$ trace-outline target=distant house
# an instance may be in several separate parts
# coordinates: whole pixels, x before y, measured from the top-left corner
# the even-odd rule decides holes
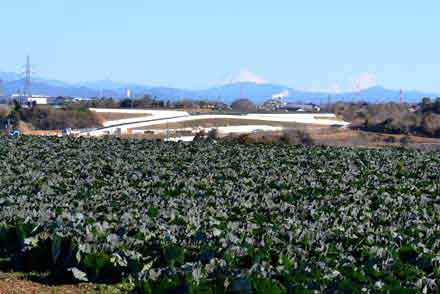
[[[56,98],[51,97],[42,95],[34,95],[27,97],[27,102],[31,103],[35,102],[38,105],[46,105],[50,104],[55,101]]]
[[[420,111],[420,106],[418,105],[411,105],[409,106],[408,107],[408,111],[412,113],[417,112],[419,109]]]
[[[75,101],[74,98],[68,97],[64,97],[61,96],[51,99],[51,105],[56,105],[60,106],[66,104],[66,103]]]
[[[32,95],[28,96],[28,95],[17,94],[13,94],[10,98],[11,100],[15,100],[24,105],[26,104],[30,104],[34,103],[38,105],[47,105],[55,103],[56,99],[55,97],[52,97],[44,95]]]
[[[90,101],[94,99],[89,98],[77,97],[73,97],[75,98],[71,98],[71,100],[76,102],[85,101]]]
[[[200,109],[208,109],[216,111],[222,111],[230,109],[229,105],[225,104],[227,103],[219,102],[214,102],[204,101],[200,101],[199,104]]]
[[[274,111],[280,109],[281,109],[286,105],[282,100],[282,98],[277,97],[273,97],[273,98],[268,100],[263,103],[260,107],[263,110],[270,111]]]
[[[221,111],[230,110],[231,108],[228,104],[221,102],[215,102],[214,105],[213,110],[217,111]]]
[[[288,111],[305,112],[320,112],[320,110],[321,110],[319,106],[312,104],[300,104],[288,103],[282,107],[286,110]]]

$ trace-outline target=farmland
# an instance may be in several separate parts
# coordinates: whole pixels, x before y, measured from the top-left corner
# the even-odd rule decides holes
[[[325,147],[305,147],[280,144],[190,143],[155,143],[141,140],[29,137],[22,137],[16,140],[0,137],[0,257],[9,259],[9,270],[50,272],[57,279],[110,283],[130,278],[140,293],[332,293],[338,292],[359,293],[403,293],[435,292],[440,282],[440,154],[396,149],[375,150]]]
[[[346,126],[350,123],[338,119],[334,114],[292,113],[254,113],[232,114],[196,114],[192,115],[188,112],[180,111],[150,110],[100,109],[91,109],[91,111],[96,112],[100,115],[108,113],[117,114],[123,113],[132,115],[146,113],[150,114],[150,116],[144,117],[135,117],[117,120],[103,122],[104,127],[94,130],[88,130],[82,133],[83,136],[100,136],[116,134],[130,134],[137,130],[152,129],[185,128],[187,125],[194,129],[202,128],[205,126],[214,126],[218,127],[231,125],[260,125],[290,127],[301,125],[304,126],[328,126],[335,125]]]

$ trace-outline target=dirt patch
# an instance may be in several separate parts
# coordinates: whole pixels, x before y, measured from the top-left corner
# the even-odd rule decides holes
[[[29,273],[6,273],[0,272],[0,294],[93,294],[97,293],[116,294],[129,293],[134,288],[134,284],[124,284],[124,283],[113,285],[108,285],[88,283],[70,284],[61,284],[53,285],[47,282],[47,277],[43,274]]]
[[[89,284],[68,285],[50,286],[46,285],[29,280],[29,278],[23,274],[0,273],[0,294],[50,294],[58,293],[69,294],[79,294],[96,293],[97,285]]]

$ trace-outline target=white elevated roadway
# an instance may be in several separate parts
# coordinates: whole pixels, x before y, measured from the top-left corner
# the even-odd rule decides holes
[[[131,130],[139,128],[147,128],[155,125],[185,122],[191,122],[199,120],[220,119],[236,119],[246,121],[260,121],[263,127],[265,121],[275,122],[294,123],[325,126],[334,125],[345,126],[349,123],[337,119],[334,114],[312,113],[253,113],[240,115],[236,114],[204,114],[190,115],[189,113],[181,111],[155,110],[109,109],[90,109],[96,112],[119,113],[148,114],[148,116],[111,121],[107,122],[104,127],[93,130],[83,132],[79,135],[86,136],[99,136],[115,134],[127,134]]]

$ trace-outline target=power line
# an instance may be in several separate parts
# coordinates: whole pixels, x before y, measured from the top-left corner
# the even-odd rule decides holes
[[[400,104],[403,105],[404,104],[405,96],[404,98],[404,93],[403,89],[400,89]]]
[[[31,76],[32,72],[31,69],[30,56],[28,55],[26,59],[25,72],[24,71],[25,76],[24,95],[28,96],[29,98],[31,95]]]
[[[5,96],[4,89],[4,84],[2,79],[0,79],[0,98],[4,96]]]
[[[331,104],[331,95],[328,95],[327,100],[327,112],[330,112]]]

